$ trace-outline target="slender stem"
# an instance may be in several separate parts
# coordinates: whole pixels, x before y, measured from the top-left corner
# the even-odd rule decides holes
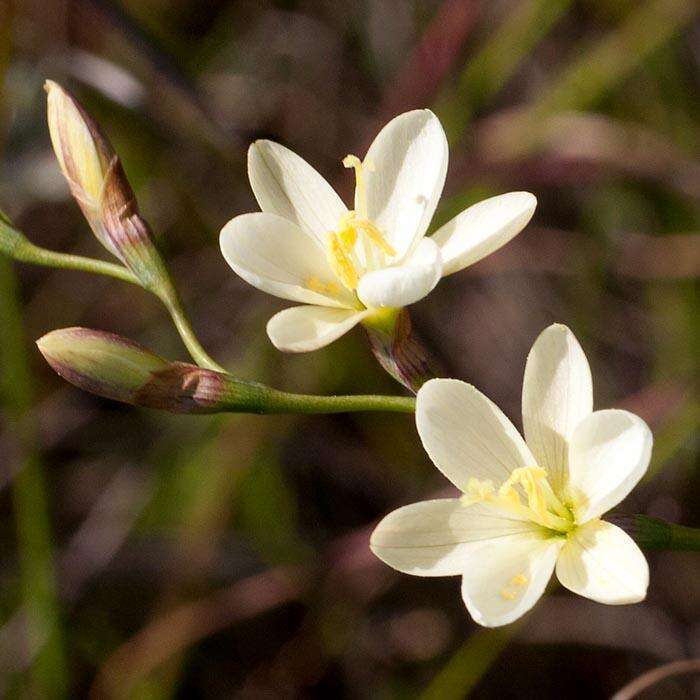
[[[13,252],[13,257],[20,261],[55,268],[85,271],[108,276],[127,282],[141,286],[140,281],[131,271],[121,265],[87,257],[57,252],[37,246],[26,240],[22,245],[17,247]]]
[[[145,288],[137,276],[124,266],[96,259],[57,252],[34,245],[0,212],[0,251],[19,261],[61,269],[72,269],[110,276]],[[161,289],[156,288],[146,290],[156,293],[168,310],[179,333],[189,353],[199,366],[222,372],[226,371],[208,355],[197,338],[185,313],[178,295],[168,279]]]
[[[0,371],[2,382],[2,401],[17,447],[18,470],[12,482],[12,492],[19,551],[21,581],[28,629],[29,653],[37,653],[33,665],[37,696],[59,698],[66,696],[67,685],[65,658],[51,542],[52,538],[47,490],[38,447],[37,427],[32,413],[31,380],[23,334],[14,275],[12,269],[6,261],[0,258],[0,325],[3,330],[0,336]]]
[[[604,518],[624,529],[644,550],[700,551],[700,529],[669,523],[659,519],[643,515],[630,515],[614,513]]]
[[[238,380],[229,398],[224,396],[219,405],[222,412],[244,412],[264,414],[321,414],[366,411],[375,412],[379,411],[411,413],[415,410],[415,399],[411,397],[374,395],[341,395],[323,396],[288,393],[257,384],[245,385]]]
[[[166,307],[183,342],[189,353],[198,366],[219,372],[226,373],[225,369],[213,360],[205,350],[199,341],[183,308],[179,297],[172,286],[169,290],[158,296]]]

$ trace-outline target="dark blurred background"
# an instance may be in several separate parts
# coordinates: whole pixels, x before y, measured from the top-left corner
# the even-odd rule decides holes
[[[699,75],[700,27],[697,3],[687,0],[375,0],[341,1],[125,0],[0,0],[0,205],[36,244],[103,258],[55,163],[45,122],[44,79],[53,78],[73,90],[110,135],[159,240],[203,344],[234,373],[296,392],[401,393],[377,366],[360,329],[319,352],[294,357],[274,351],[263,330],[268,316],[287,305],[248,286],[232,273],[218,251],[218,231],[233,215],[257,209],[245,173],[247,143],[262,136],[284,142],[317,167],[347,198],[354,182],[339,160],[348,153],[361,153],[382,124],[399,112],[429,105],[442,120],[451,144],[447,186],[433,228],[476,200],[513,189],[534,191],[540,204],[526,231],[498,253],[445,281],[412,311],[419,332],[454,376],[474,382],[520,426],[520,389],[526,354],[536,335],[553,320],[571,325],[593,367],[597,407],[623,406],[644,416],[655,430],[651,471],[622,508],[700,527],[696,400],[700,253]],[[411,415],[178,417],[127,407],[80,393],[51,373],[32,343],[50,329],[80,324],[129,336],[176,360],[187,356],[159,302],[138,288],[86,274],[0,262],[0,694],[8,697],[249,698],[606,698],[648,669],[700,653],[700,557],[690,553],[650,554],[651,584],[647,602],[612,609],[554,589],[522,623],[498,630],[478,629],[461,604],[458,579],[420,579],[397,574],[374,559],[367,547],[372,524],[389,510],[448,488],[419,445]],[[661,683],[642,697],[697,698],[697,675]]]

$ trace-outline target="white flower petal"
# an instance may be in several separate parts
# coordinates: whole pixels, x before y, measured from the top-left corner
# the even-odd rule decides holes
[[[371,146],[364,161],[366,165],[367,214],[397,252],[397,259],[401,259],[425,233],[432,217],[443,188],[447,169],[448,157],[447,141],[442,127],[436,116],[430,110],[415,110],[398,116],[389,122],[378,134]],[[356,209],[361,210],[361,202],[356,198]]]
[[[429,239],[422,239],[411,255],[399,266],[386,268],[366,273],[360,280],[357,290],[358,297],[366,306],[375,308],[386,307],[399,308],[413,303],[425,297],[437,284],[441,277],[442,266],[439,248]]]
[[[574,513],[578,522],[583,523],[598,517],[623,500],[646,472],[651,456],[653,437],[649,428],[641,418],[627,411],[614,409],[594,412],[582,420],[573,433],[569,447],[569,480],[566,488],[574,505]]]
[[[484,543],[472,552],[472,564],[464,574],[462,584],[462,596],[470,614],[478,624],[489,627],[501,626],[514,621],[532,608],[542,595],[553,572],[556,560],[564,539],[547,539],[541,534],[530,533],[505,537]]]
[[[277,215],[260,212],[237,216],[225,225],[220,234],[220,245],[224,258],[238,275],[257,288],[282,298],[301,302],[339,307],[352,307],[355,303],[353,297],[337,279],[330,266],[323,251],[313,238],[308,235],[295,224]],[[309,288],[310,284],[320,290],[325,286],[329,291],[323,294]]]
[[[649,579],[649,570],[645,557],[634,541],[622,530],[613,524],[599,520],[594,520],[579,528],[568,537],[557,562],[556,574],[563,586],[576,593],[601,603],[612,604],[625,604],[639,602],[645,598]]]
[[[531,522],[505,515],[485,502],[466,506],[458,499],[440,499],[411,504],[393,511],[378,524],[371,537],[370,547],[376,556],[393,568],[408,574],[423,576],[446,576],[463,574],[468,567],[479,565],[472,554],[474,547],[484,542],[524,533],[532,533],[537,528]]]
[[[416,425],[424,447],[437,468],[454,484],[465,492],[470,478],[491,479],[496,487],[507,480],[513,470],[520,467],[533,466],[535,461],[523,439],[509,420],[496,405],[474,387],[458,380],[450,379],[432,379],[422,386],[417,395],[416,414]]]
[[[315,306],[299,306],[283,310],[272,317],[267,324],[267,333],[273,344],[280,350],[288,352],[307,352],[326,346],[357,325],[370,312]]]
[[[547,470],[552,486],[557,494],[566,482],[568,470],[568,441],[577,425],[592,411],[592,382],[590,370],[586,357],[573,333],[566,326],[555,324],[545,329],[536,340],[527,358],[523,384],[522,409],[525,438],[539,465]]]
[[[506,244],[526,226],[534,213],[537,202],[535,196],[527,192],[511,192],[481,201],[468,208],[444,225],[431,237],[441,249],[443,261],[443,276],[456,272],[484,258]]]
[[[305,231],[312,234],[324,245],[327,232],[337,229],[340,219],[348,211],[339,196],[322,176],[302,158],[286,147],[272,141],[260,140],[252,144],[248,152],[248,173],[252,189],[262,211],[276,214],[296,223]]]

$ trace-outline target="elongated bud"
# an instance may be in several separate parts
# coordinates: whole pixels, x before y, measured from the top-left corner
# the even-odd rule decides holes
[[[37,341],[38,348],[54,370],[69,382],[91,393],[131,404],[141,388],[150,381],[154,373],[167,369],[169,365],[167,361],[143,347],[125,338],[110,333],[75,327],[52,331]]]
[[[45,86],[47,93],[48,124],[53,147],[61,169],[75,198],[98,240],[136,275],[145,287],[157,292],[170,285],[167,272],[156,248],[148,225],[139,213],[136,198],[125,174],[118,156],[98,125],[71,94],[53,81],[47,81]]]
[[[231,376],[185,363],[168,361],[135,342],[111,333],[76,327],[52,331],[37,341],[38,348],[54,370],[67,381],[81,389],[93,394],[133,405],[164,410],[176,413],[209,413],[240,410],[247,411],[255,410],[254,404],[270,389],[257,384],[238,380]]]
[[[382,309],[363,322],[368,334],[372,350],[379,363],[390,375],[415,394],[427,380],[439,375],[436,363],[416,336],[408,310],[404,309]]]

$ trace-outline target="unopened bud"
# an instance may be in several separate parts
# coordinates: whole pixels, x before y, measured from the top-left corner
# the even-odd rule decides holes
[[[47,93],[48,123],[52,144],[61,169],[75,198],[98,240],[136,275],[145,287],[157,291],[169,282],[166,270],[156,248],[148,225],[139,213],[136,199],[118,156],[98,125],[71,94],[53,81],[47,81],[45,86]]]
[[[40,351],[54,370],[70,383],[87,392],[133,405],[159,409],[177,413],[210,413],[224,411],[251,410],[250,406],[268,389],[256,384],[239,380],[226,374],[184,363],[168,361],[133,341],[111,333],[81,328],[67,328],[50,332],[37,342]]]
[[[114,334],[77,327],[52,331],[37,341],[37,346],[47,361],[58,374],[71,383],[88,392],[131,404],[139,390],[152,379],[154,373],[165,369],[170,365],[167,361],[136,343]]]

